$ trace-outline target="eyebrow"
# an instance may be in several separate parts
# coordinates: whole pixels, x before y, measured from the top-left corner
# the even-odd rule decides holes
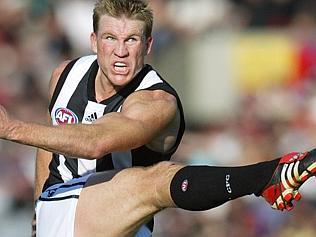
[[[142,34],[133,33],[131,34],[126,36],[126,39],[133,37],[137,37],[143,39],[145,36]],[[108,36],[112,36],[116,38],[118,37],[114,34],[109,32],[105,32],[101,34],[101,37]]]

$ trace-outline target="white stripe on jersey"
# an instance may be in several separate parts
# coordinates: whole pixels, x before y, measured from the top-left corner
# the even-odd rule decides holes
[[[64,156],[63,155],[59,155],[59,161],[60,163],[58,167],[57,168],[60,173],[61,177],[64,181],[67,181],[73,179],[73,176],[70,170],[66,167],[65,162],[66,160]]]
[[[51,112],[51,118],[56,118],[55,117],[55,111],[60,108],[66,108],[69,101],[81,80],[90,67],[93,62],[96,58],[95,54],[90,56],[82,57],[76,62],[70,71],[62,88],[57,98],[53,108]],[[65,163],[66,159],[63,155],[59,155],[59,166],[57,167],[63,180],[67,181],[74,178],[70,170],[66,167]],[[53,125],[57,125],[57,122],[53,119],[52,121]],[[94,168],[95,166],[97,164],[94,164]]]
[[[148,88],[154,85],[159,83],[163,83],[163,82],[156,72],[152,70],[153,71],[148,72],[147,74],[142,81],[136,90],[137,91],[139,90]]]
[[[79,159],[78,160],[78,175],[82,176],[85,175],[92,173],[94,173],[96,170],[96,160]]]

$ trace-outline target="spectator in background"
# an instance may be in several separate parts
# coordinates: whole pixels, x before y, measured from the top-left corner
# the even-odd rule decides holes
[[[289,25],[297,7],[299,1],[295,0],[270,0],[268,1],[264,0],[231,0],[235,5],[241,12],[241,20],[246,27],[283,27]]]

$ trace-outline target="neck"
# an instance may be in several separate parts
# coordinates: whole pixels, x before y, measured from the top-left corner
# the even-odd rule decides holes
[[[98,102],[106,99],[109,98],[114,95],[125,86],[117,86],[112,83],[111,82],[107,77],[105,73],[99,68],[96,76],[95,83],[95,89],[96,99]],[[136,75],[142,70],[145,65],[144,65],[136,72],[135,76]]]

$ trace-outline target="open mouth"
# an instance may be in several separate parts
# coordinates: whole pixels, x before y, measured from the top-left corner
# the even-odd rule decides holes
[[[126,63],[121,62],[117,62],[115,63],[114,64],[114,71],[121,74],[124,74],[128,72],[128,69]]]

